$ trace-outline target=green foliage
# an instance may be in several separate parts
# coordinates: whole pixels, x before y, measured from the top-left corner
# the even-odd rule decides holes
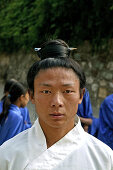
[[[113,19],[112,21],[113,15],[113,0],[103,0],[97,1],[99,0],[60,0],[62,1],[56,0],[18,0],[0,0],[0,51],[12,52],[17,50],[24,49],[27,51],[35,47],[39,47],[41,43],[48,39],[59,38],[63,39],[71,45],[76,45],[80,43],[85,40],[89,40],[93,43],[96,48],[103,42],[107,41],[109,38],[113,38]]]

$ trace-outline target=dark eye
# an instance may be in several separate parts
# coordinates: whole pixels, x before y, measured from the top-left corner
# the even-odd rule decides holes
[[[43,90],[42,93],[46,94],[50,94],[52,92],[48,90]]]
[[[72,93],[72,91],[70,90],[65,90],[64,93]]]

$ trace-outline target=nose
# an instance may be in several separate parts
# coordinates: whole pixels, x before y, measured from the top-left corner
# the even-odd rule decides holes
[[[54,107],[62,107],[63,105],[63,98],[62,94],[58,93],[57,93],[53,95],[51,102],[51,106]]]

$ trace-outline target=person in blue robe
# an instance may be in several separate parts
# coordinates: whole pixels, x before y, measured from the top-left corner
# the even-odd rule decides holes
[[[3,108],[3,101],[5,98],[9,93],[9,91],[12,85],[16,82],[18,81],[15,79],[8,79],[5,84],[4,87],[4,93],[3,91],[4,95],[1,99],[0,104],[0,114],[2,112]],[[30,128],[32,125],[29,114],[29,111],[27,107],[22,108],[21,106],[20,109],[20,110],[23,117],[23,121],[26,125],[26,127]]]
[[[28,110],[27,108],[23,109],[27,104],[29,100],[29,95],[27,90],[21,83],[17,82],[15,82],[11,87],[9,91],[9,95],[4,97],[4,98],[0,103],[0,108],[2,111],[0,115],[0,144],[1,146],[4,142],[13,137],[24,130],[30,128],[31,126],[30,120],[29,116],[28,115]],[[25,111],[26,109],[26,113]]]
[[[32,125],[29,114],[29,111],[27,107],[21,108],[23,107],[18,108],[20,109],[21,115],[22,117],[23,115],[23,122],[25,125],[25,129],[30,128]],[[2,112],[3,108],[3,101],[4,100],[0,101],[0,114]]]
[[[21,112],[18,106],[11,104],[10,107],[9,111],[8,116],[5,120],[4,118],[0,124],[0,144],[1,146],[4,142],[13,137],[19,133],[23,131],[23,128],[25,131],[25,124],[23,124],[23,115],[22,117]]]
[[[78,109],[77,114],[80,118],[82,125],[85,131],[96,137],[97,137],[98,130],[99,124],[99,119],[94,117],[93,114],[91,103],[89,93],[87,89],[85,89],[85,93],[83,97],[82,103],[78,105]]]
[[[21,114],[23,117],[23,122],[25,125],[25,129],[30,128],[32,125],[29,114],[29,111],[27,107],[22,108],[21,106],[20,108]]]
[[[99,114],[99,122],[100,122],[99,126],[98,139],[105,143],[106,144],[113,150],[113,94],[112,94],[108,96],[107,96],[102,103],[100,107]]]

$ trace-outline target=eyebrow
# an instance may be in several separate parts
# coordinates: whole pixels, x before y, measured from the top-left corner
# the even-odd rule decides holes
[[[66,84],[61,85],[63,86],[74,86],[76,84],[72,83],[68,83]]]
[[[45,83],[40,83],[39,86],[42,86],[51,87],[52,85]],[[62,86],[74,86],[76,84],[72,83],[65,83],[67,84],[62,84]]]
[[[40,83],[39,86],[46,86],[50,87],[52,86],[46,83]]]

